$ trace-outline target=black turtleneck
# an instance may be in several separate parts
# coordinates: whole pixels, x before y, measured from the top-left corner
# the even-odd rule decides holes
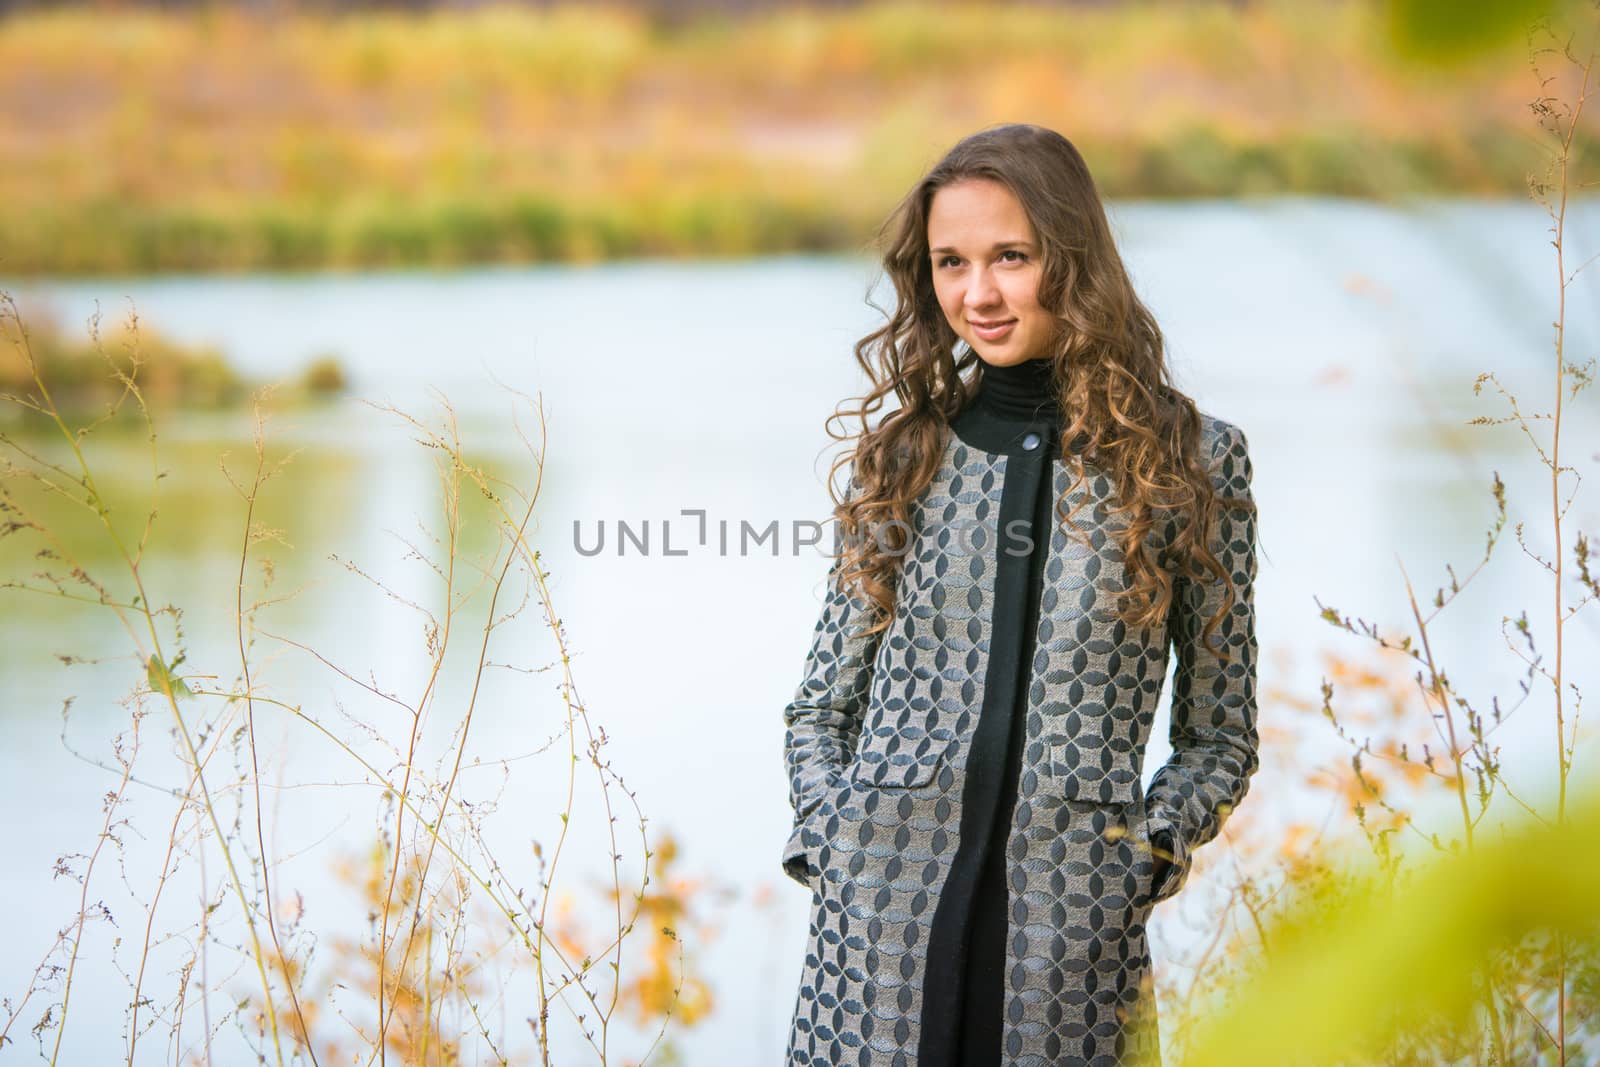
[[[1048,454],[1059,455],[1060,433],[1066,422],[1058,402],[1053,374],[1053,359],[1037,358],[1013,365],[997,366],[982,364],[972,399],[951,423],[955,432],[965,443],[989,452],[1011,454],[1021,451],[1032,451],[1027,444],[1031,433],[1042,438]],[[1072,444],[1080,449],[1087,441],[1081,433]]]
[[[1055,419],[1059,412],[1053,373],[1053,360],[1049,358],[1034,358],[1015,365],[983,365],[977,388],[977,402],[989,412],[999,417],[1027,421],[1038,419]]]

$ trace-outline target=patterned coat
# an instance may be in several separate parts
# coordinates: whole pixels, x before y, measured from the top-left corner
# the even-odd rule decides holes
[[[1254,605],[1256,524],[1252,509],[1219,507],[1209,543],[1234,585],[1235,602],[1210,640],[1232,652],[1228,663],[1200,642],[1201,627],[1224,598],[1226,583],[1178,579],[1166,625],[1135,630],[1114,619],[1108,592],[1125,582],[1110,479],[1092,465],[1065,505],[1091,542],[1059,524],[1024,553],[999,537],[1065,492],[1073,478],[1059,459],[1053,422],[996,419],[971,409],[954,421],[934,483],[914,502],[891,628],[865,637],[866,607],[840,589],[838,560],[828,570],[828,592],[795,698],[784,710],[786,766],[795,821],[781,860],[786,873],[812,892],[809,943],[788,1038],[786,1064],[918,1067],[959,1063],[955,1037],[977,878],[990,842],[1004,850],[1006,935],[1000,1062],[1021,1067],[1156,1065],[1160,1060],[1145,929],[1152,908],[1185,884],[1193,851],[1215,837],[1257,766]],[[1242,430],[1203,412],[1202,445],[1218,490],[1250,498],[1251,464]],[[1142,786],[1145,745],[1170,660],[1176,649],[1169,760]],[[1015,803],[1007,818],[995,780],[1010,736]],[[1152,841],[1173,856],[1159,884],[1153,884]],[[1150,544],[1172,537],[1178,520],[1157,521]]]

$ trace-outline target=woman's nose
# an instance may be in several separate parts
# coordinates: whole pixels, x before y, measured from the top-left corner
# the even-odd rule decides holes
[[[970,309],[989,308],[999,302],[999,292],[994,280],[992,273],[980,267],[975,267],[969,277],[965,300],[966,306]]]

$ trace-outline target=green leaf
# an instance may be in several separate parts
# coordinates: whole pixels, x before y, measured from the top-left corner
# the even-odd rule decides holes
[[[147,659],[147,678],[153,690],[157,692],[170,695],[174,698],[193,697],[194,695],[182,677],[173,675],[165,664],[154,654]]]

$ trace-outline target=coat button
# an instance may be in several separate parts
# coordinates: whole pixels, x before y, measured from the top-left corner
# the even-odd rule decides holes
[[[1040,445],[1041,441],[1040,434],[1033,432],[1029,432],[1023,438],[1021,443],[1024,450],[1032,451]]]

